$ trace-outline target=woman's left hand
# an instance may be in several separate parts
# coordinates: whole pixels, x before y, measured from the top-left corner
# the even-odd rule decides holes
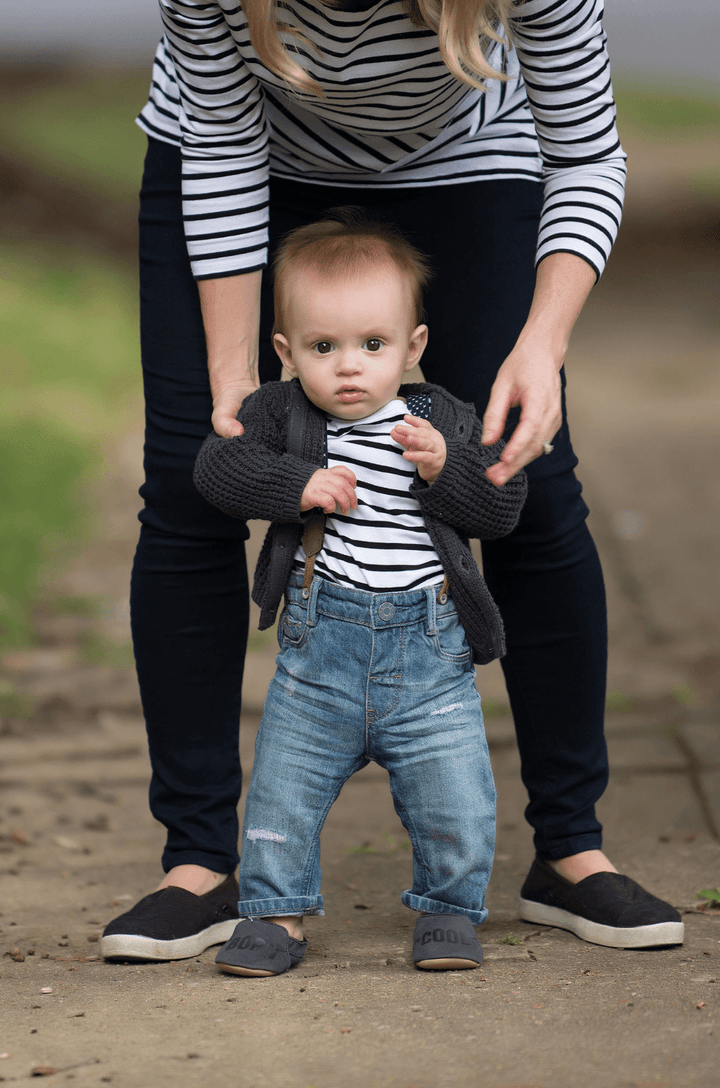
[[[483,420],[483,445],[492,445],[502,437],[508,413],[511,407],[521,406],[520,421],[503,451],[499,461],[487,470],[486,475],[496,487],[503,485],[526,465],[543,453],[543,443],[551,440],[558,430],[562,420],[560,370],[562,359],[558,361],[546,348],[534,348],[531,343],[518,343],[498,372]]]
[[[513,350],[499,369],[483,419],[483,445],[492,445],[503,436],[509,410],[518,405],[521,409],[520,421],[504,449],[498,462],[488,469],[486,475],[497,486],[502,486],[526,465],[542,454],[544,443],[551,442],[562,422],[560,376],[571,331],[596,278],[596,272],[586,261],[570,253],[549,254],[538,267],[536,287],[528,319]]]

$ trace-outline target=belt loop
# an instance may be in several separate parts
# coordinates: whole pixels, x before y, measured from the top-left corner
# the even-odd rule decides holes
[[[309,596],[307,600],[307,625],[310,627],[315,626],[317,622],[317,601],[318,593],[322,583],[322,579],[318,577],[313,577],[309,591]]]
[[[426,592],[427,612],[427,624],[428,622],[427,632],[428,636],[433,637],[437,635],[436,608],[437,599],[434,587],[429,587],[424,591]]]

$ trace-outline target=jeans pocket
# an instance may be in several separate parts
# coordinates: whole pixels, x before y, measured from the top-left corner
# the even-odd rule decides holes
[[[291,601],[283,609],[278,626],[278,639],[281,649],[285,646],[298,647],[302,645],[306,638],[308,629],[307,618],[307,609]]]
[[[436,653],[442,660],[460,665],[470,664],[472,659],[471,650],[464,629],[457,616],[454,612],[437,618],[437,632],[432,638]]]

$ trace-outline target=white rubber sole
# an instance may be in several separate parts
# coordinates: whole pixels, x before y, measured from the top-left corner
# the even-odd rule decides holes
[[[471,960],[459,958],[445,957],[446,958],[430,959],[418,961],[414,965],[421,970],[439,970],[450,971],[471,969],[475,969],[481,966],[481,964]]]
[[[163,941],[139,935],[117,934],[100,938],[100,952],[105,959],[133,959],[153,961],[177,960],[197,956],[211,946],[225,943],[232,935],[238,923],[238,918],[215,924],[196,934],[174,940]]]
[[[569,931],[587,942],[609,947],[633,949],[682,944],[684,937],[684,924],[680,922],[668,922],[636,927],[622,928],[609,926],[594,922],[558,908],[520,898],[520,918],[524,921],[561,928]]]

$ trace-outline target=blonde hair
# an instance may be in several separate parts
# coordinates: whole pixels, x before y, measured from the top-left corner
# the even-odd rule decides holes
[[[359,207],[347,206],[332,209],[324,219],[293,230],[281,242],[273,262],[275,322],[272,335],[282,331],[283,298],[289,273],[299,270],[318,272],[327,277],[339,277],[352,275],[369,266],[393,265],[410,284],[416,324],[423,323],[423,291],[431,277],[428,261],[393,224],[372,221]]]
[[[505,80],[506,76],[489,65],[485,56],[492,42],[503,42],[510,48],[509,14],[515,0],[403,0],[409,16],[414,26],[437,31],[440,52],[447,67],[458,80],[481,90],[485,89],[483,81],[489,79]],[[240,0],[248,23],[252,46],[260,62],[285,81],[302,91],[322,97],[322,88],[307,72],[295,57],[298,52],[298,43],[314,48],[304,33],[283,19],[281,13],[288,10],[285,0]],[[285,45],[280,38],[281,33],[291,37],[291,42]],[[333,0],[322,0],[328,6],[342,6]]]

